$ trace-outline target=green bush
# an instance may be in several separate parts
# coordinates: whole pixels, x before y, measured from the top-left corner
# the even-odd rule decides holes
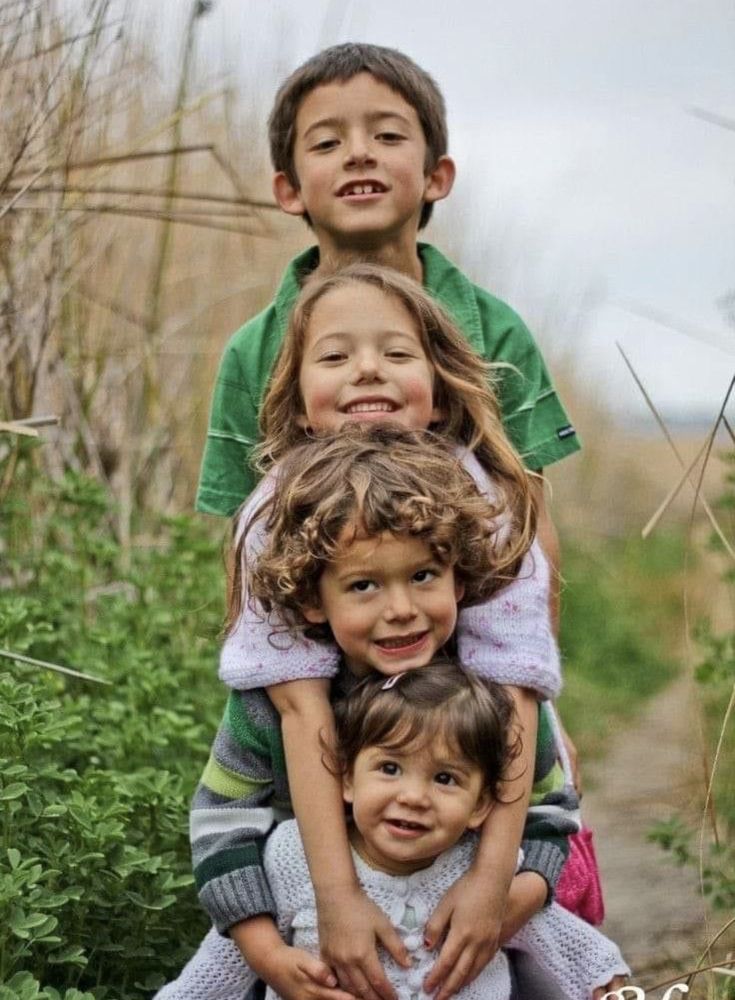
[[[108,506],[103,491],[92,482],[69,474],[58,488],[45,487],[39,500],[44,516],[28,523],[28,504],[8,505],[0,540],[6,556],[0,593],[0,647],[95,674],[112,683],[103,687],[0,659],[0,743],[0,998],[142,999],[180,968],[207,925],[193,892],[186,825],[188,803],[221,711],[224,696],[216,678],[216,653],[222,612],[220,547],[194,522],[181,518],[156,525],[154,544],[135,549],[126,561],[110,530]]]

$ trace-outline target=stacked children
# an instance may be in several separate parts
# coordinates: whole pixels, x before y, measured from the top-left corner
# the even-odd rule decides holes
[[[258,973],[273,995],[290,998],[510,996],[510,984],[497,946],[509,942],[532,951],[565,996],[599,995],[627,971],[612,944],[549,902],[563,861],[566,835],[576,828],[574,794],[557,787],[552,718],[538,701],[558,694],[560,682],[549,608],[552,574],[537,536],[554,562],[556,545],[540,491],[518,457],[533,471],[578,447],[531,336],[510,309],[473,285],[435,249],[415,242],[435,202],[450,193],[453,179],[441,94],[428,76],[402,54],[374,46],[345,44],[321,53],[294,73],[280,89],[270,121],[275,194],[283,210],[307,218],[319,245],[292,262],[272,306],[234,335],[218,377],[199,497],[200,509],[230,514],[255,484],[251,453],[262,428],[256,468],[267,474],[237,520],[230,626],[221,661],[221,677],[233,690],[192,812],[192,839],[199,896],[216,926],[177,983],[165,988],[160,997],[243,997]],[[409,736],[393,726],[346,753],[347,730],[336,736],[331,700],[347,676],[377,673],[396,678],[424,668],[449,647],[472,673],[503,686],[493,692],[500,711],[490,726],[505,751],[483,770],[440,710]],[[373,824],[356,787],[363,753],[394,747],[396,739],[411,760],[424,760],[423,792],[390,791]],[[372,890],[364,866],[388,876],[419,876],[427,891],[423,904],[398,911]],[[352,425],[392,424],[415,434],[410,440],[378,434],[340,433]],[[440,805],[461,786],[467,793],[450,829],[444,829]],[[302,839],[293,831],[262,843],[292,806]],[[278,876],[283,843],[296,862],[294,881]],[[550,967],[549,945],[574,942],[566,962]],[[379,773],[390,779],[411,769],[392,757]],[[447,853],[453,878],[436,881],[433,873]],[[418,436],[429,427],[456,450]],[[542,780],[532,810],[527,809],[534,778]],[[309,912],[284,913],[297,896]],[[352,820],[346,824],[342,798],[352,803]],[[478,688],[461,673],[453,686]],[[480,830],[475,841],[462,839],[469,828]],[[261,407],[259,398],[279,355]]]

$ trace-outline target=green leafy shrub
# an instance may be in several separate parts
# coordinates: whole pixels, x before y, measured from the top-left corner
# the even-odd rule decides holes
[[[223,574],[218,544],[195,522],[180,518],[155,525],[154,541],[124,557],[109,528],[110,511],[103,491],[91,481],[69,474],[58,487],[43,486],[38,497],[43,514],[28,528],[28,505],[8,505],[0,539],[5,554],[0,602],[0,648],[69,666],[109,680],[106,687],[0,660],[0,737],[0,998],[131,999],[144,997],[179,970],[207,925],[193,892],[186,825],[189,798],[203,765],[224,699],[215,672]]]

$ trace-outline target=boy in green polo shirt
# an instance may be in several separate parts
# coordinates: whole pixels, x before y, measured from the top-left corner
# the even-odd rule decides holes
[[[523,322],[508,306],[477,286],[433,246],[417,243],[418,230],[428,223],[434,203],[451,192],[456,168],[448,155],[444,101],[432,79],[403,54],[373,45],[344,44],[320,52],[292,74],[279,89],[270,119],[270,141],[276,199],[285,212],[307,219],[319,243],[295,258],[287,268],[273,302],[234,334],[224,352],[216,382],[197,498],[198,511],[230,516],[253,489],[256,480],[249,459],[257,439],[260,401],[303,278],[316,270],[331,270],[353,259],[367,259],[394,267],[423,282],[428,291],[442,303],[473,346],[490,361],[512,364],[501,372],[498,393],[507,433],[529,468],[538,470],[579,449],[578,439],[558,399],[538,348]]]
[[[295,258],[288,267],[272,304],[233,335],[221,362],[214,393],[197,500],[200,512],[231,515],[256,485],[249,459],[258,438],[258,415],[261,399],[302,282],[310,272],[329,272],[352,260],[368,260],[396,268],[420,281],[447,310],[476,350],[490,361],[505,362],[496,385],[507,433],[530,469],[537,470],[579,449],[577,437],[556,395],[540,353],[524,324],[508,306],[473,284],[437,248],[417,242],[418,231],[429,221],[434,203],[450,194],[456,169],[448,155],[444,100],[431,77],[400,52],[372,45],[344,44],[322,51],[295,71],[279,89],[269,123],[274,195],[283,212],[304,218],[313,230],[318,244]],[[503,897],[485,882],[478,891],[452,903],[451,932],[426,989],[440,987],[436,996],[446,998],[493,955],[501,914],[483,909],[484,896]],[[359,994],[372,1000],[393,995],[376,962],[375,936],[393,952],[397,944],[376,931],[366,910],[352,912],[349,928],[342,918],[347,911],[332,903],[334,921],[319,926],[333,947],[325,949],[333,967],[354,971],[348,978],[361,986]],[[310,696],[284,690],[314,682],[296,681],[268,691],[282,718],[283,729],[306,724]],[[540,497],[539,535],[551,562],[556,565],[556,538]],[[330,874],[337,898],[339,860],[334,857]],[[495,876],[499,887],[505,876],[500,871]]]

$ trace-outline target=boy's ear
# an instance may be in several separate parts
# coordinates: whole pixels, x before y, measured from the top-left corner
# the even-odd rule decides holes
[[[479,795],[478,800],[467,824],[467,829],[475,830],[482,826],[493,807],[494,802],[488,790],[484,788]]]
[[[456,174],[456,166],[451,157],[445,155],[440,157],[435,165],[425,178],[425,184],[424,201],[432,203],[446,198],[452,189]]]
[[[273,176],[272,188],[274,196],[280,208],[288,214],[299,216],[303,216],[306,210],[301,197],[300,189],[294,186],[287,176],[284,171],[279,171]]]
[[[309,624],[322,624],[327,622],[327,617],[321,608],[317,607],[307,607],[301,609],[301,613]]]
[[[463,599],[465,592],[465,586],[464,582],[458,579],[455,574],[454,588],[455,596],[455,600],[457,604]]]

